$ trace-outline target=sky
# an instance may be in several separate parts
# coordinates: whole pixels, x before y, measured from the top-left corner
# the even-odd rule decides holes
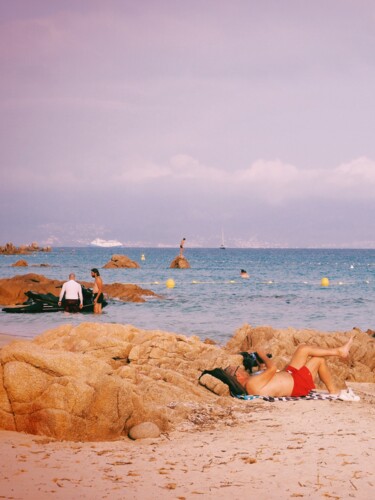
[[[186,247],[219,247],[223,231],[227,247],[300,247],[375,248],[375,2],[371,0],[187,0],[0,0],[0,244],[37,242],[54,246],[86,245],[95,239],[116,240],[127,246],[176,246],[186,236]]]

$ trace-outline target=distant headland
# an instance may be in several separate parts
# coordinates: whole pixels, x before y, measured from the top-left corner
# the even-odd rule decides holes
[[[35,252],[51,252],[52,248],[49,246],[44,247],[40,247],[38,243],[34,242],[28,245],[23,245],[16,247],[13,243],[9,242],[4,245],[5,246],[0,246],[0,254],[6,255],[25,254],[29,254]]]

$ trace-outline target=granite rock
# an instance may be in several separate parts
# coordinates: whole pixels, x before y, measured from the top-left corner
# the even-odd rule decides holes
[[[20,247],[16,247],[13,243],[9,242],[4,245],[5,246],[0,246],[0,254],[10,255],[21,254],[27,254],[35,252],[49,252],[52,250],[50,246],[44,247],[39,247],[38,243],[34,242],[29,245],[21,245]]]
[[[125,255],[117,254],[116,254],[111,257],[110,261],[106,263],[103,267],[104,268],[108,268],[112,269],[117,268],[140,268],[139,264],[131,259]]]
[[[136,440],[138,439],[157,438],[160,436],[161,432],[159,428],[155,423],[151,422],[143,422],[136,425],[130,429],[128,435],[131,439]]]
[[[21,259],[15,262],[10,266],[14,267],[27,267],[28,265],[27,261],[23,259]]]
[[[187,269],[191,267],[190,264],[186,258],[182,256],[178,256],[174,258],[170,265],[170,268],[183,269]]]
[[[0,349],[0,428],[50,436],[57,439],[81,441],[114,439],[128,434],[137,424],[154,423],[162,433],[188,420],[200,405],[211,405],[212,416],[219,415],[225,401],[230,401],[227,387],[209,375],[199,378],[203,370],[241,364],[242,358],[238,351],[255,350],[260,343],[269,350],[278,366],[282,369],[299,343],[306,342],[329,346],[336,346],[348,339],[352,332],[330,334],[308,330],[283,330],[245,325],[239,329],[225,347],[203,343],[199,338],[153,330],[142,330],[130,325],[95,323],[83,323],[78,326],[66,325],[47,331],[32,340],[15,341]],[[375,382],[374,340],[365,333],[356,331],[350,357],[347,362],[333,359],[329,361],[334,376],[340,381]]]
[[[46,278],[45,276],[32,273],[24,275],[20,275],[9,278],[0,279],[0,304],[5,306],[12,305],[21,304],[27,300],[25,292],[30,290],[37,293],[50,293],[59,296],[64,281]],[[110,298],[116,298],[123,301],[134,302],[146,302],[144,297],[149,296],[160,297],[152,291],[132,284],[111,283],[113,284],[104,284],[103,291]],[[87,282],[79,282],[83,285],[88,288],[92,287],[93,283]]]

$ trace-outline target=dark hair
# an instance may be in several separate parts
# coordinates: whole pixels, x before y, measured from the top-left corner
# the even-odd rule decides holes
[[[229,387],[230,393],[232,396],[241,395],[246,395],[247,393],[244,387],[240,384],[235,376],[231,375],[224,369],[219,368],[215,368],[212,370],[205,370],[200,374],[199,380],[203,375],[208,374],[220,380],[224,383]]]
[[[92,267],[91,272],[97,274],[95,275],[100,276],[100,274],[97,268],[93,268]]]

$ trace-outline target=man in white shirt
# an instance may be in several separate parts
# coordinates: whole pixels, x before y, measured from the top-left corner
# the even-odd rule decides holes
[[[83,301],[82,288],[80,284],[75,281],[75,274],[71,273],[69,276],[69,281],[65,282],[63,285],[60,293],[58,305],[61,306],[62,300],[65,294],[64,309],[67,312],[78,312],[83,306]]]

